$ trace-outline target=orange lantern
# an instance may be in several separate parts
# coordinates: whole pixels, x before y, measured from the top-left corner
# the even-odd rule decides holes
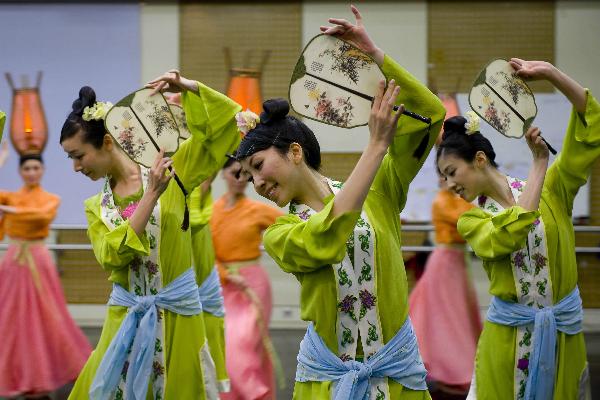
[[[47,124],[41,101],[39,89],[41,81],[42,74],[40,71],[37,76],[36,85],[30,88],[27,81],[24,77],[22,88],[16,89],[10,74],[6,73],[6,79],[13,92],[13,98],[10,123],[10,137],[14,148],[20,155],[31,154],[41,154],[45,147],[47,140],[48,133]]]
[[[455,93],[449,94],[442,93],[438,93],[438,96],[442,102],[446,110],[445,120],[454,116],[460,115],[460,111],[459,107]],[[436,140],[436,145],[440,144],[442,140],[443,131],[441,131],[438,136]]]
[[[262,98],[260,81],[263,69],[269,55],[268,51],[264,52],[262,60],[258,68],[249,68],[245,66],[242,68],[233,68],[231,65],[231,56],[228,48],[225,48],[225,56],[226,66],[229,72],[229,81],[228,85],[227,96],[242,106],[242,110],[250,110],[259,115],[262,110]]]

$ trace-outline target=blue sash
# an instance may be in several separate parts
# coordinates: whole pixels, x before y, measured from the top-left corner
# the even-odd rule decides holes
[[[409,317],[394,337],[364,363],[352,360],[344,362],[339,357],[332,353],[315,330],[311,322],[300,346],[296,378],[296,382],[319,381],[337,381],[333,396],[334,400],[359,399],[368,400],[370,392],[370,378],[381,378],[388,377],[408,388],[415,390],[427,390],[425,379],[427,372],[423,364],[418,350],[416,338]]]
[[[157,320],[157,306],[181,315],[196,315],[202,312],[194,271],[190,268],[153,296],[136,296],[117,284],[113,284],[113,289],[108,304],[116,306],[124,306],[129,308],[126,316],[105,353],[99,366],[89,391],[90,399],[97,400],[109,399],[118,385],[126,361],[129,356],[130,362],[126,374],[125,398],[139,400],[145,400],[152,368]]]
[[[224,306],[224,302],[221,285],[219,279],[218,273],[215,267],[209,276],[208,276],[200,286],[198,290],[203,310],[217,317],[224,317],[225,313]]]
[[[573,291],[559,302],[553,306],[540,309],[529,307],[522,304],[503,301],[497,297],[493,297],[487,314],[487,320],[498,324],[515,327],[534,324],[533,341],[533,348],[529,361],[529,374],[526,387],[525,399],[552,399],[554,387],[556,355],[556,342],[557,330],[573,336],[582,331],[583,310],[579,291],[576,286]]]

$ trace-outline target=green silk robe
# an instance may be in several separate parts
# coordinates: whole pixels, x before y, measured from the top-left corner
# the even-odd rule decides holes
[[[479,208],[474,208],[461,215],[458,224],[458,230],[481,260],[490,281],[489,293],[506,301],[517,302],[517,295],[510,255],[525,246],[530,226],[540,214],[545,226],[549,268],[552,283],[553,305],[572,291],[577,284],[578,276],[575,249],[575,237],[572,222],[573,201],[580,187],[586,183],[593,164],[600,154],[600,106],[588,91],[585,114],[579,114],[573,110],[564,141],[562,150],[547,171],[538,211],[526,211],[518,206],[507,208],[494,216]],[[477,400],[515,398],[513,386],[515,368],[516,328],[504,326],[486,321],[478,345],[475,368],[477,395]],[[580,380],[586,366],[586,352],[583,333],[568,335],[559,331],[557,335],[557,364],[554,395],[556,400],[577,398]]]
[[[375,234],[375,283],[378,295],[377,309],[382,329],[384,343],[388,342],[405,322],[408,312],[408,287],[401,249],[401,234],[400,213],[405,205],[409,186],[423,164],[433,145],[442,126],[445,110],[440,100],[411,75],[386,55],[382,69],[387,79],[394,79],[401,88],[398,104],[402,103],[410,110],[432,118],[426,153],[418,161],[412,155],[427,132],[427,126],[420,122],[404,116],[400,118],[395,139],[383,161],[368,194],[364,207]],[[357,222],[360,212],[351,212],[335,217],[331,215],[334,196],[324,198],[325,208],[304,221],[295,215],[282,216],[265,232],[264,243],[267,251],[284,271],[294,274],[301,286],[301,318],[306,321],[312,321],[317,332],[331,351],[338,355],[336,324],[338,316],[337,301],[337,285],[331,265],[341,262],[346,251],[346,243]],[[294,399],[331,399],[332,382],[295,382]],[[391,399],[430,399],[428,391],[412,391],[388,378]]]

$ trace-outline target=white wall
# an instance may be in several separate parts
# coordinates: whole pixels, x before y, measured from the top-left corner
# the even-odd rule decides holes
[[[574,78],[584,86],[590,88],[597,98],[600,96],[600,1],[576,1],[565,0],[556,2],[556,63],[558,67]]]
[[[157,4],[143,3],[141,6],[140,21],[141,39],[141,80],[140,84],[144,84],[148,81],[173,68],[179,68],[179,55],[180,51],[179,36],[179,3]]]

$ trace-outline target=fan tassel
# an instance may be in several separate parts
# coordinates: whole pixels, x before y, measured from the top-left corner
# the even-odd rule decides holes
[[[189,209],[187,203],[187,199],[188,193],[184,186],[182,182],[177,175],[178,174],[174,174],[173,177],[183,193],[184,197],[184,203],[185,205],[183,223],[182,221],[181,227],[182,231],[187,231],[189,228]]]
[[[426,135],[424,136],[418,146],[413,153],[413,157],[417,158],[419,160],[421,159],[425,152],[426,151],[429,140],[429,135],[431,126],[431,122],[428,126]]]

